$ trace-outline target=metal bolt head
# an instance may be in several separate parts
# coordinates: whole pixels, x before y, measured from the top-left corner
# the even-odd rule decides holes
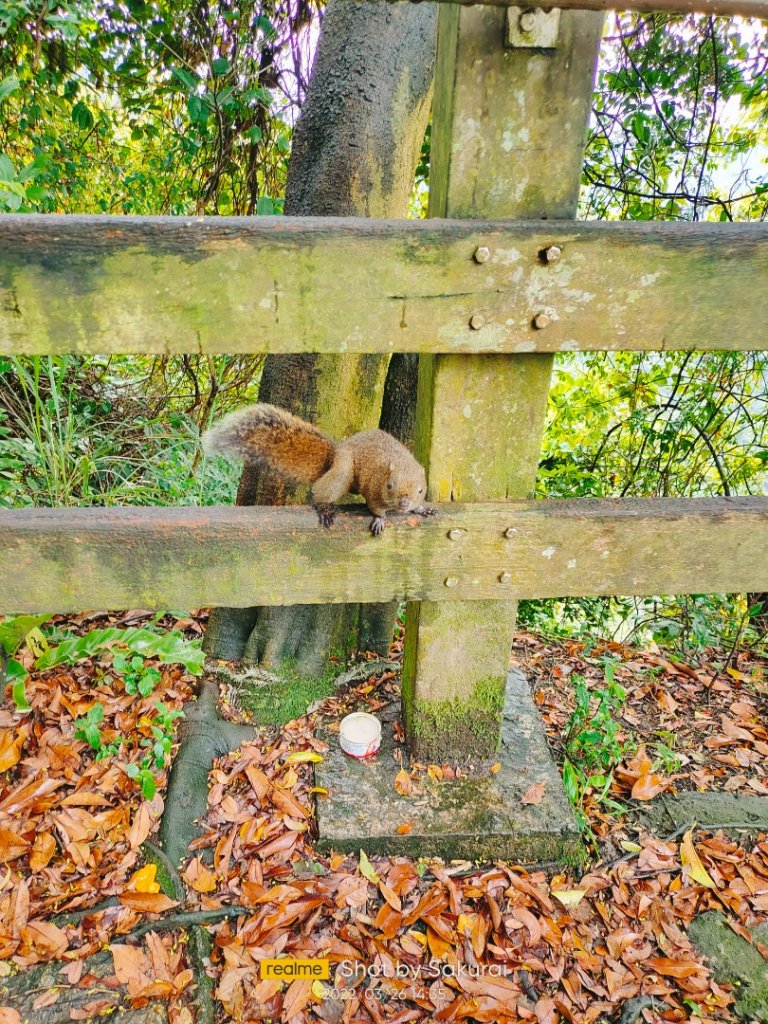
[[[519,16],[518,23],[519,27],[522,32],[529,33],[533,31],[536,26],[536,14],[532,11],[525,11]]]
[[[476,313],[471,316],[469,323],[470,328],[474,330],[478,330],[482,328],[485,324],[485,318],[481,313]]]
[[[550,323],[550,316],[544,313],[538,313],[534,318],[533,322],[533,326],[537,329],[543,329],[547,327]]]
[[[476,263],[481,264],[486,262],[490,257],[490,249],[485,246],[478,246],[474,252],[473,257]]]
[[[446,587],[452,588],[457,586],[459,581],[457,577],[450,577],[445,578],[444,583]]]
[[[500,574],[498,578],[499,582],[503,584],[509,583],[512,579],[512,575],[509,571],[505,571]]]
[[[505,530],[504,535],[506,539],[511,539],[516,536],[517,532],[517,528],[510,527]]]
[[[463,536],[466,531],[462,529],[458,528],[454,528],[449,530],[447,535],[449,539],[454,541],[459,539]]]
[[[544,252],[544,258],[547,263],[555,263],[560,259],[561,253],[561,249],[555,245],[550,245]]]

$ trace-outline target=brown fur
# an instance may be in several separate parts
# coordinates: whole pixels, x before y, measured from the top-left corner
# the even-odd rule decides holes
[[[333,459],[336,445],[313,426],[285,410],[262,402],[231,413],[205,433],[203,440],[206,451],[232,458],[240,458],[247,462],[266,465],[288,480],[307,483],[312,483],[326,472]]]

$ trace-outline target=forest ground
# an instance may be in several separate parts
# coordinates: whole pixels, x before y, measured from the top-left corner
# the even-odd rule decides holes
[[[552,640],[520,632],[513,656],[530,680],[548,737],[584,825],[585,861],[566,870],[533,870],[514,865],[317,854],[313,847],[313,800],[324,798],[314,787],[312,765],[327,749],[317,730],[350,708],[376,711],[397,697],[399,680],[393,672],[370,678],[321,702],[310,714],[280,727],[259,727],[251,741],[217,762],[211,775],[208,810],[200,838],[178,874],[152,843],[163,805],[166,772],[148,801],[115,752],[96,760],[94,748],[74,732],[96,702],[105,708],[99,727],[104,748],[131,734],[130,762],[152,744],[155,701],[178,711],[194,693],[194,680],[179,666],[156,665],[161,678],[151,695],[128,694],[110,671],[111,651],[31,675],[26,689],[31,711],[19,713],[8,699],[0,712],[0,1024],[89,1020],[112,1012],[129,1021],[310,1021],[403,1024],[408,1021],[623,1021],[723,1021],[768,1019],[768,981],[762,994],[736,972],[716,976],[688,932],[693,920],[714,910],[768,973],[768,823],[734,831],[732,819],[700,826],[642,814],[646,808],[670,810],[679,793],[704,792],[759,799],[768,795],[768,664],[750,651],[734,653],[724,674],[700,656],[694,666],[673,660],[661,650]],[[282,956],[331,959],[330,980],[262,978],[260,960]],[[423,765],[397,776],[407,832],[409,791],[450,784],[450,765]],[[149,616],[133,612],[98,619],[98,625],[135,626]],[[192,637],[201,635],[205,617],[193,614],[174,623]],[[93,616],[56,621],[76,633],[93,627]]]

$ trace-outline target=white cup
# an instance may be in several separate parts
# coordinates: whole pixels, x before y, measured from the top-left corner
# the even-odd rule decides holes
[[[350,756],[359,759],[363,759],[374,756],[378,752],[381,741],[381,724],[375,716],[364,712],[357,712],[345,716],[340,722],[340,743],[342,750]]]

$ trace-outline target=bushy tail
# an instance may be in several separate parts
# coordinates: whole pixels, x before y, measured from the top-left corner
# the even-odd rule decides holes
[[[312,483],[325,473],[333,459],[335,444],[311,424],[283,409],[268,404],[260,403],[231,413],[203,434],[203,444],[206,452],[221,454],[229,458],[268,466],[288,480],[307,483]]]

